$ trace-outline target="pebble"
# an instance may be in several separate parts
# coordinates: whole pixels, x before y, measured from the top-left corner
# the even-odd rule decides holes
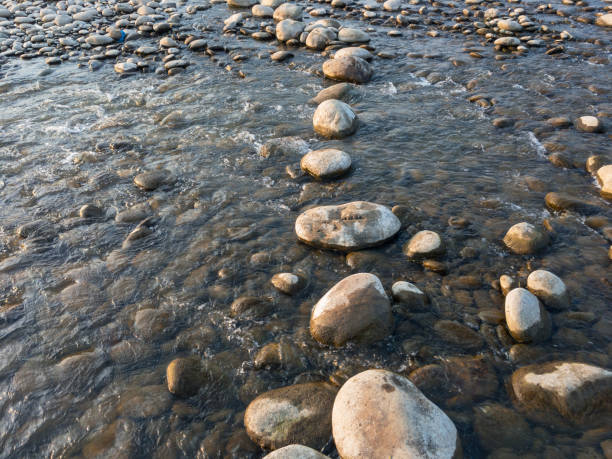
[[[345,204],[315,207],[304,212],[296,219],[295,231],[299,240],[315,247],[339,250],[349,252],[379,245],[385,242],[397,234],[401,226],[399,219],[386,207],[378,204],[360,201]]]
[[[402,376],[385,370],[367,370],[352,377],[342,386],[334,402],[332,416],[333,438],[340,457],[347,458],[375,458],[392,457],[449,459],[461,456],[461,447],[456,427],[447,415],[438,407],[422,394],[414,384]]]
[[[316,304],[312,311],[310,322],[310,330],[313,337],[321,343],[340,347],[348,341],[354,341],[362,343],[370,343],[387,337],[390,332],[391,320],[391,313],[390,302],[379,279],[375,275],[367,273],[358,273],[345,278],[332,287]]]
[[[305,282],[302,277],[292,273],[277,273],[272,277],[271,282],[274,287],[281,292],[289,295],[293,295],[300,291],[304,286]]]
[[[550,317],[536,296],[535,296],[527,290],[522,288],[515,288],[506,295],[505,304],[505,316],[508,329],[513,338],[519,342],[538,342],[546,340],[550,337],[551,329]]]
[[[351,169],[351,157],[345,152],[335,149],[323,149],[321,150],[315,150],[310,152],[303,157],[300,163],[301,169],[312,176],[318,179],[324,180],[336,178],[345,174]]]
[[[316,133],[328,138],[339,139],[352,135],[357,130],[358,124],[358,118],[348,104],[334,99],[328,99],[319,104],[313,116],[313,127]]]

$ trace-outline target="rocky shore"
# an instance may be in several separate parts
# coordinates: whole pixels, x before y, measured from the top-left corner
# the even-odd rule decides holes
[[[45,171],[28,180],[16,166],[2,163],[6,176],[0,188],[20,211],[3,216],[0,273],[3,281],[2,332],[15,355],[0,359],[0,380],[13,414],[0,418],[6,457],[50,454],[81,457],[224,457],[309,458],[612,457],[612,319],[609,270],[612,257],[612,157],[608,148],[612,118],[609,80],[584,84],[595,102],[577,106],[581,96],[571,96],[572,115],[537,106],[538,120],[528,119],[527,109],[485,93],[486,71],[470,71],[470,63],[487,60],[507,74],[529,59],[550,59],[559,70],[567,59],[609,70],[612,13],[610,5],[569,0],[556,4],[482,1],[288,2],[269,0],[44,2],[3,0],[0,5],[0,91],[21,102],[8,79],[24,66],[16,60],[45,60],[40,79],[65,70],[119,79],[123,93],[106,98],[142,113],[156,112],[143,123],[155,127],[143,135],[136,119],[115,113],[93,123],[91,112],[74,114],[71,123],[101,135],[70,147],[79,150],[47,171],[43,157],[33,166]],[[486,149],[468,140],[450,156],[429,151],[407,170],[406,151],[378,151],[388,142],[401,148],[413,137],[441,137],[430,130],[474,119],[511,143],[526,131],[551,182],[511,170],[520,147],[508,146],[503,170],[476,183],[458,182],[446,169],[459,173],[487,165]],[[462,100],[476,112],[402,119],[382,103],[380,75],[411,74],[398,91],[415,94],[418,87],[439,87],[436,98],[455,97],[444,110]],[[223,70],[228,94],[263,83],[239,108],[232,135],[211,139],[229,112],[219,110],[226,94],[207,96],[203,60]],[[411,42],[444,39],[463,43],[462,54],[445,63],[462,72],[463,86],[443,74],[393,62],[440,62],[438,53],[405,51]],[[2,161],[29,157],[32,141],[23,142],[10,114]],[[280,94],[301,93],[301,111],[290,126],[281,98],[258,105],[257,96],[267,97],[273,86]],[[315,83],[297,88],[273,78],[275,70],[306,73]],[[51,450],[39,444],[43,420],[54,419],[65,433],[54,432]],[[529,208],[487,197],[504,184]],[[168,100],[129,93],[143,79]],[[535,90],[537,82],[520,80],[535,93],[554,100],[559,88]],[[267,119],[257,142],[246,129],[257,125],[248,117]],[[40,396],[40,424],[24,418]],[[458,142],[455,129],[445,132],[444,148]],[[21,337],[26,325],[45,347]],[[43,187],[44,173],[61,177]],[[202,104],[212,108],[205,117],[196,110]],[[394,96],[399,89],[391,83],[385,90]],[[175,108],[186,102],[192,111]]]

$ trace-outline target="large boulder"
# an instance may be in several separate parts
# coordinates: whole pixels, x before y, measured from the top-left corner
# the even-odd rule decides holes
[[[549,240],[548,235],[541,229],[527,222],[522,222],[514,225],[510,228],[504,237],[503,241],[509,249],[518,254],[532,254],[542,249],[548,244]]]
[[[515,288],[508,293],[505,300],[505,316],[508,329],[513,338],[519,342],[533,342],[544,341],[550,337],[551,329],[551,322],[548,314],[536,296],[535,296],[527,290],[522,288]]]
[[[359,273],[347,277],[339,282],[322,297],[313,308],[310,321],[310,330],[313,337],[321,343],[337,346],[341,346],[350,340],[368,343],[384,338],[389,334],[392,320],[390,302],[379,279],[375,275],[367,273]]]
[[[313,117],[313,129],[319,134],[325,137],[339,139],[346,137],[352,134],[356,131],[358,125],[358,121],[357,117],[349,105],[338,100],[332,99],[328,99],[321,103],[317,108]]]
[[[329,440],[331,432],[331,412],[337,389],[329,383],[313,382],[284,387],[266,392],[260,395],[249,404],[244,415],[244,423],[247,433],[252,440],[263,448],[276,449],[296,443],[318,449],[322,448]]]
[[[372,77],[373,71],[369,63],[361,58],[352,56],[346,56],[344,57],[338,57],[329,60],[324,63],[322,68],[324,74],[327,78],[339,81],[343,81],[361,84],[362,83],[367,83]]]
[[[332,420],[333,436],[339,455],[343,458],[453,458],[461,457],[461,449],[456,427],[446,414],[426,397],[406,378],[385,370],[367,370],[349,379],[339,391],[333,406]]]
[[[545,270],[538,270],[531,272],[527,279],[527,288],[543,302],[547,307],[560,310],[567,309],[570,304],[569,298],[565,284],[557,275]]]
[[[588,364],[575,362],[551,362],[527,366],[514,371],[511,380],[512,389],[518,406],[532,419],[547,422],[560,416],[565,420],[578,425],[595,425],[610,426],[612,421],[612,371]]]
[[[387,207],[373,203],[361,201],[339,205],[321,206],[307,210],[298,217],[295,224],[295,231],[299,240],[315,247],[348,251],[358,250],[379,245],[393,237],[400,229],[401,225],[399,220]]]

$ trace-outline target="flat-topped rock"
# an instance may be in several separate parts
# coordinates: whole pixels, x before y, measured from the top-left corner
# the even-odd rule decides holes
[[[401,225],[399,219],[386,207],[378,204],[360,201],[339,205],[322,206],[307,210],[298,217],[295,224],[295,231],[299,240],[315,247],[347,251],[358,250],[379,245],[391,238],[399,231]]]
[[[370,64],[361,58],[352,56],[345,56],[343,57],[338,57],[329,60],[324,63],[322,68],[324,74],[327,78],[339,81],[343,81],[361,84],[362,83],[366,83],[371,79],[373,72]]]
[[[341,388],[334,403],[332,417],[333,438],[341,458],[425,458],[448,459],[461,457],[461,447],[456,427],[447,415],[424,395],[414,384],[404,377],[386,370],[368,370],[352,377]]]
[[[300,163],[301,168],[313,177],[324,180],[338,177],[349,171],[351,167],[351,157],[347,153],[340,150],[330,149],[315,150],[310,152],[303,157]]]
[[[317,302],[312,311],[310,322],[310,330],[313,337],[322,344],[341,346],[350,340],[366,343],[374,342],[387,336],[390,330],[391,320],[391,313],[390,302],[379,279],[375,275],[367,273],[359,273],[347,277],[336,284]]]
[[[548,362],[550,363],[532,365],[521,368],[514,372],[511,379],[512,388],[518,405],[530,418],[546,422],[560,415],[564,419],[572,423],[580,425],[584,423],[591,425],[609,426],[612,419],[612,371],[585,363],[571,362]]]
[[[244,423],[248,435],[257,444],[264,448],[276,449],[296,443],[318,449],[322,448],[328,441],[331,433],[331,412],[337,389],[330,384],[321,382],[313,382],[284,387],[266,392],[260,395],[251,402],[247,408],[244,417]]]

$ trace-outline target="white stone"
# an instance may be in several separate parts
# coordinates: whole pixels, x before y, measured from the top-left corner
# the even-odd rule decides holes
[[[258,17],[272,17],[274,12],[274,11],[271,7],[267,7],[259,4],[252,6],[252,12],[253,16]]]
[[[450,459],[456,456],[458,441],[458,434],[455,426],[445,413],[422,394],[416,386],[406,378],[385,370],[368,370],[352,377],[342,386],[335,399],[332,414],[332,425],[334,441],[340,456],[344,458],[411,458]]]
[[[540,341],[548,338],[550,333],[550,320],[546,312],[541,305],[537,297],[527,290],[523,288],[515,288],[508,293],[505,299],[505,316],[508,329],[513,338],[520,342],[525,342]]]
[[[494,45],[502,46],[507,47],[515,47],[519,45],[521,43],[519,39],[515,37],[502,37],[500,38],[499,38],[494,41]]]
[[[404,252],[409,258],[437,256],[444,252],[444,247],[440,236],[435,231],[423,230],[414,235],[406,245],[404,248]]]
[[[302,159],[300,164],[302,169],[309,174],[317,178],[324,179],[328,179],[337,177],[347,172],[351,166],[351,158],[347,153],[336,149],[323,149],[309,152]]]
[[[311,448],[301,445],[289,445],[282,448],[275,450],[267,455],[262,459],[329,459],[329,457]]]
[[[547,306],[557,309],[566,309],[569,305],[569,300],[566,287],[563,281],[557,275],[545,270],[536,270],[529,274],[527,281],[527,288],[543,302]]]
[[[409,282],[403,281],[397,281],[392,286],[392,295],[395,300],[406,304],[415,309],[419,309],[423,307],[425,302],[425,294],[415,285]]]
[[[514,32],[520,31],[524,28],[517,22],[512,20],[500,20],[497,22],[497,26],[502,30],[503,30]]]
[[[596,18],[595,24],[603,27],[612,27],[612,13],[607,13]]]
[[[396,11],[400,10],[401,6],[401,0],[388,0],[383,3],[383,8],[387,11],[393,12]]]
[[[370,41],[370,38],[368,34],[358,29],[350,28],[341,28],[338,34],[338,40],[349,43],[366,43]]]
[[[297,38],[301,34],[304,29],[305,25],[303,22],[292,20],[294,19],[286,19],[279,22],[276,26],[276,36],[278,40],[284,42],[293,39]]]
[[[321,103],[317,108],[313,117],[313,125],[315,132],[329,138],[344,138],[354,133],[357,127],[357,117],[349,105],[338,100],[330,99]]]
[[[273,16],[274,20],[281,21],[287,19],[300,20],[302,16],[303,10],[299,5],[292,3],[284,3],[275,9]]]

